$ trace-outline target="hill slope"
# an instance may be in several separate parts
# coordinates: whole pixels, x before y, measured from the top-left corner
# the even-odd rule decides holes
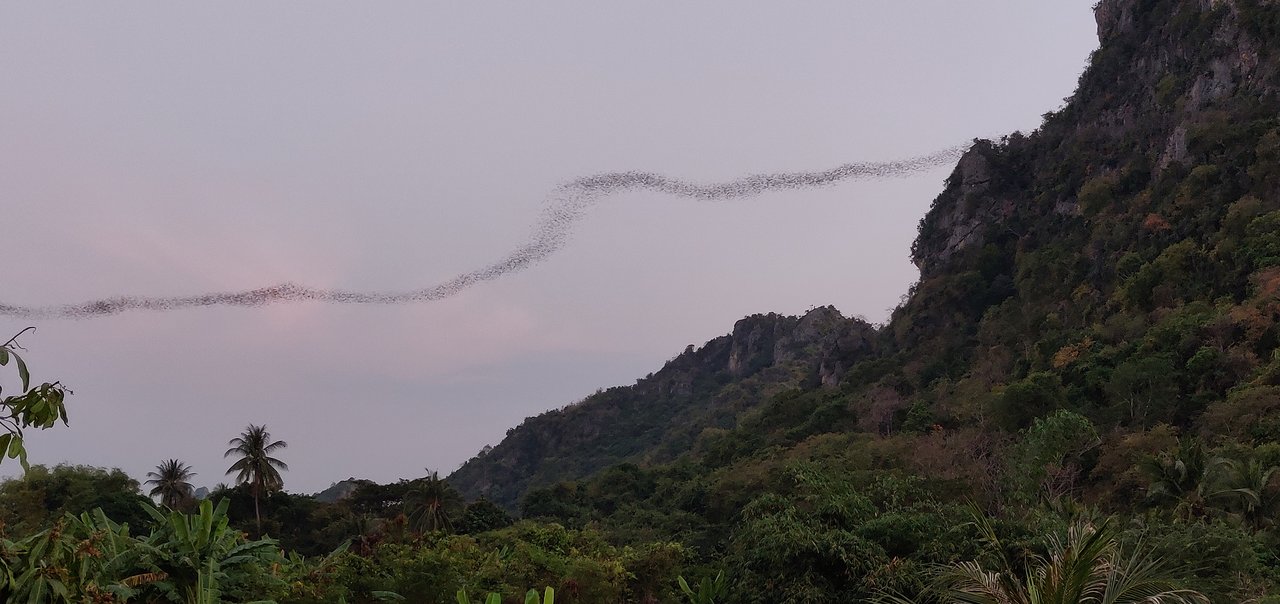
[[[609,390],[572,407],[527,420],[490,454],[467,463],[449,479],[469,495],[487,494],[509,505],[532,487],[585,477],[621,460],[640,464],[601,474],[588,485],[538,492],[565,505],[537,508],[563,519],[616,517],[617,498],[599,498],[626,480],[637,506],[693,514],[711,547],[721,547],[727,526],[756,494],[787,489],[777,472],[800,459],[846,473],[900,471],[922,477],[938,492],[970,496],[994,506],[1035,498],[1040,489],[1127,509],[1135,505],[1134,456],[1160,452],[1143,434],[1200,434],[1211,442],[1250,447],[1280,438],[1280,96],[1280,7],[1260,0],[1104,0],[1095,8],[1101,45],[1064,109],[1048,114],[1037,132],[978,143],[963,157],[923,221],[911,254],[922,276],[884,330],[833,321],[830,335],[795,340],[813,351],[739,374],[729,370],[732,350],[750,341],[738,331],[775,333],[793,319],[749,317],[729,336],[687,353],[633,388]],[[1086,456],[1056,458],[1035,472],[1057,469],[1032,486],[1018,485],[1010,456],[1039,420],[1065,409],[1101,434]]]
[[[823,306],[797,318],[772,314],[751,316],[738,321],[731,334],[714,339],[696,350],[691,346],[656,372],[629,386],[612,388],[595,394],[578,403],[531,418],[509,431],[502,443],[467,462],[447,479],[467,497],[484,497],[512,509],[529,487],[585,477],[623,461],[650,463],[668,461],[689,450],[702,431],[733,427],[738,417],[779,392],[804,385],[835,385],[849,365],[872,352],[874,329],[861,320],[844,318],[833,308]]]

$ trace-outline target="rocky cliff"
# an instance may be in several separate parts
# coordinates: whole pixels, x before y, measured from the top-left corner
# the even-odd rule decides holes
[[[1272,22],[1274,0],[1201,0],[1186,2],[1150,0],[1102,0],[1094,8],[1100,47],[1064,110],[1046,115],[1045,125],[1030,138],[1017,133],[994,144],[980,142],[960,160],[947,186],[921,224],[921,232],[913,250],[913,260],[927,278],[939,272],[958,253],[1010,233],[1023,236],[1010,221],[1016,213],[1033,220],[1050,213],[1068,217],[1080,217],[1082,186],[1091,178],[1125,176],[1125,170],[1155,177],[1174,164],[1189,168],[1204,160],[1209,142],[1202,137],[1231,113],[1255,114],[1274,102],[1280,89],[1280,62],[1276,61],[1274,39],[1280,35],[1280,24]],[[1033,199],[1025,198],[1033,175],[1049,186]],[[1082,162],[1066,157],[1068,151],[1080,151]],[[1042,164],[1062,164],[1054,171]],[[1141,163],[1120,164],[1121,158]]]

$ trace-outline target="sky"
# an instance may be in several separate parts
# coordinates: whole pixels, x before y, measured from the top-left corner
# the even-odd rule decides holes
[[[555,186],[596,172],[642,170],[708,183],[764,172],[827,169],[846,162],[889,160],[926,154],[974,139],[1033,129],[1069,96],[1097,41],[1089,0],[1046,2],[1007,0],[884,2],[790,3],[419,3],[0,3],[0,304],[67,304],[116,295],[180,295],[291,282],[352,289],[403,290],[427,287],[499,259],[526,241]],[[398,306],[345,306],[314,303],[127,313],[91,320],[0,320],[3,339],[31,324],[38,328],[20,340],[35,381],[59,380],[69,388],[70,426],[27,435],[32,462],[119,467],[140,480],[161,461],[175,457],[193,466],[198,487],[227,482],[226,442],[253,422],[286,442],[286,490],[310,494],[350,476],[386,482],[452,470],[528,416],[578,401],[602,388],[633,383],[686,348],[731,331],[734,321],[752,313],[798,314],[823,304],[880,323],[918,276],[907,255],[917,226],[951,169],[944,167],[910,176],[708,204],[641,191],[610,196],[578,223],[566,248],[529,269],[440,301]],[[17,380],[9,370],[0,380],[9,393]]]

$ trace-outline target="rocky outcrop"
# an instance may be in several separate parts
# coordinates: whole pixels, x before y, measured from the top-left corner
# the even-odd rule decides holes
[[[1135,25],[1135,18],[1136,0],[1101,0],[1094,8],[1098,37],[1101,43],[1105,43],[1117,36],[1133,32]]]
[[[833,306],[815,308],[799,318],[772,314],[751,316],[737,322],[730,337],[729,354],[725,369],[732,375],[740,378],[766,367],[781,363],[811,363],[817,359],[823,383],[835,384],[840,379],[843,365],[834,360],[870,351],[875,330],[862,320],[845,318]]]
[[[954,255],[984,240],[987,230],[1001,223],[1014,209],[1013,201],[1000,193],[997,186],[997,178],[990,156],[991,144],[980,142],[962,156],[948,181],[948,187],[935,201],[932,209],[921,225],[921,233],[912,252],[912,259],[923,275],[929,275],[939,269]]]

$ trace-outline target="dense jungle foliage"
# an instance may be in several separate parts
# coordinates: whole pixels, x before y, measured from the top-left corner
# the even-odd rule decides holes
[[[436,474],[388,485],[352,480],[333,499],[289,494],[268,459],[272,441],[247,432],[232,449],[253,468],[197,504],[178,460],[163,461],[147,482],[158,508],[122,472],[82,467],[37,468],[0,486],[0,578],[11,601],[93,601],[451,602],[496,591],[505,602],[525,601],[528,589],[551,587],[563,602],[1280,602],[1280,169],[1280,5],[1265,0],[1105,0],[1096,7],[1101,43],[1073,96],[1032,134],[975,142],[922,222],[912,254],[922,276],[886,325],[877,328],[820,308],[803,317],[755,316],[740,321],[732,334],[689,349],[652,376],[529,420],[445,479]]]

